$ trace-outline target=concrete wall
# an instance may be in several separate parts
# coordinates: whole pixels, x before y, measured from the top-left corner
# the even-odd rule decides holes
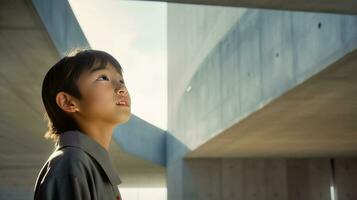
[[[202,6],[168,4],[168,124],[167,147],[167,173],[168,199],[196,199],[196,191],[185,186],[190,184],[187,166],[182,159],[187,152],[195,149],[217,135],[222,131],[246,117],[322,70],[357,47],[357,16],[332,14],[265,10]],[[216,187],[211,188],[195,188],[199,191],[213,192]],[[212,168],[221,166],[213,161]],[[205,165],[201,170],[206,170],[210,165]],[[228,193],[220,191],[224,196]],[[211,199],[218,197],[213,195]],[[203,175],[202,179],[207,181]]]
[[[205,30],[205,33],[201,35],[200,43],[186,37],[178,38],[182,35],[197,35],[195,18],[195,14],[187,14],[184,6],[169,5],[168,10],[169,22],[168,49],[168,99],[169,103],[168,112],[168,132],[177,139],[176,143],[185,144],[190,151],[194,149],[230,126],[236,123],[294,87],[298,85],[357,47],[357,16],[296,12],[261,10],[247,10],[232,27],[218,39],[216,44],[210,49],[201,49],[210,33],[210,29]],[[206,9],[208,16],[216,15],[216,19],[221,17],[223,11],[216,10]],[[175,152],[168,155],[168,162],[183,155]],[[169,24],[186,24],[184,28]],[[197,57],[204,57],[200,62],[196,61]],[[214,21],[210,21],[211,27],[215,27]],[[174,14],[180,11],[186,14]],[[228,23],[232,23],[228,17]],[[202,16],[201,20],[205,22]]]
[[[335,180],[335,187],[337,191],[338,196],[338,200],[350,200],[357,199],[357,192],[356,188],[357,180],[357,159],[341,158],[333,160],[335,164],[334,166],[335,170],[334,168],[335,174],[334,172]]]
[[[33,195],[33,190],[28,188],[22,188],[16,187],[18,188],[8,187],[0,187],[0,199],[3,200],[28,200],[32,199]]]
[[[331,186],[335,187],[335,199],[344,200],[357,198],[357,194],[354,190],[357,176],[357,163],[355,158],[334,159],[324,158],[296,159],[261,159],[188,159],[184,160],[185,164],[183,176],[184,184],[182,199],[189,200],[215,200],[219,199],[226,200],[303,200],[326,200],[331,199]],[[179,199],[174,197],[168,199]]]
[[[196,123],[197,113],[193,111],[187,114],[186,110],[191,109],[191,106],[196,106],[197,109],[202,109],[198,106],[205,106],[208,104],[197,105],[199,99],[192,99],[191,103],[184,105],[183,100],[185,97],[185,92],[188,88],[189,84],[200,67],[202,63],[222,39],[227,32],[235,25],[241,16],[245,14],[246,9],[211,6],[197,6],[177,4],[168,4],[168,70],[168,128],[169,134],[167,137],[167,161],[174,159],[175,155],[181,155],[186,152],[183,147],[187,145],[187,149],[193,149],[192,143],[196,143],[201,136],[188,131],[190,123]],[[216,82],[215,80],[207,81],[207,90],[210,85]],[[212,93],[201,94],[201,95],[213,97]],[[209,123],[200,125],[209,125]]]

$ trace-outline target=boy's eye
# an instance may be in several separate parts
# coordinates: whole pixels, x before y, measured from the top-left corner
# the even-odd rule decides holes
[[[97,79],[97,80],[109,80],[107,76],[106,75],[102,75],[98,78]],[[103,78],[104,79],[102,79],[102,78]]]

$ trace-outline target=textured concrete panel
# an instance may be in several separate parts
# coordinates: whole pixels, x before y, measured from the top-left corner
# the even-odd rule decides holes
[[[33,193],[32,189],[27,188],[23,188],[13,187],[15,188],[9,187],[0,187],[0,199],[5,200],[29,200],[33,199],[32,197]]]
[[[221,198],[221,164],[219,159],[197,159],[193,160],[184,160],[186,166],[184,171],[183,188],[183,199],[188,200],[215,200]]]
[[[275,159],[267,158],[246,159],[236,158],[222,159],[218,158],[214,159],[195,158],[193,159],[184,159],[183,165],[180,166],[183,171],[183,177],[179,179],[181,183],[175,183],[183,185],[182,197],[173,195],[167,199],[183,199],[187,200],[194,199],[253,200],[323,200],[330,199],[330,187],[332,175],[332,169],[331,160],[327,158],[299,159],[273,158]],[[176,191],[175,195],[178,195],[178,191]]]
[[[176,200],[184,199],[186,198],[183,198],[183,193],[184,171],[186,166],[184,164],[184,160],[180,159],[173,162],[169,162],[167,168],[167,177],[166,175],[167,180],[171,180],[167,182],[167,188],[173,188],[167,190],[167,198],[168,200],[173,199],[178,199]]]
[[[222,198],[228,200],[249,199],[270,199],[283,200],[287,199],[287,190],[286,161],[282,159],[222,159]]]
[[[183,67],[178,63],[170,63],[169,68],[169,88],[168,92],[169,98],[169,132],[193,150],[221,133],[226,129],[238,123],[302,83],[327,67],[357,47],[357,36],[353,37],[349,34],[343,28],[346,23],[354,23],[355,16],[349,16],[333,14],[310,13],[264,10],[246,10],[232,27],[211,50],[200,64],[190,70],[193,74],[187,75],[187,71],[175,72],[176,68]],[[179,45],[176,40],[171,42],[179,47],[172,54],[169,48],[168,59],[175,59],[188,52],[177,50],[185,46],[183,38],[183,46]],[[242,139],[248,139],[246,135],[242,134],[231,141],[238,141]],[[174,81],[180,79],[184,80],[188,76],[192,79],[187,83]],[[183,8],[169,5],[169,11]],[[191,59],[186,60],[182,59],[182,63],[193,63]],[[182,85],[188,85],[188,89],[182,90]],[[255,138],[265,130],[260,129]],[[172,39],[177,34],[172,31]],[[215,12],[211,8],[208,12]],[[216,11],[218,17],[221,13]],[[174,20],[174,15],[170,18]],[[272,136],[271,141],[275,141]],[[275,121],[271,123],[279,123]]]
[[[355,158],[338,158],[334,160],[335,176],[335,182],[334,186],[337,192],[337,199],[340,200],[352,200],[357,199],[357,192],[356,188],[357,182],[357,159]]]

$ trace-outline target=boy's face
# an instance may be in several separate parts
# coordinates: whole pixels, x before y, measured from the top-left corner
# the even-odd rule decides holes
[[[89,122],[103,122],[115,125],[118,124],[124,123],[129,120],[131,113],[131,101],[129,93],[125,85],[124,79],[112,64],[108,63],[105,69],[94,69],[83,72],[80,76],[77,83],[78,88],[83,98],[79,102],[80,112],[76,113],[83,119]],[[122,105],[124,101],[125,105]]]

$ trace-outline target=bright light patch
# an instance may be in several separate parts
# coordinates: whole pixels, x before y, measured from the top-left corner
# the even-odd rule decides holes
[[[335,200],[335,190],[333,186],[330,186],[331,200]]]
[[[132,113],[154,125],[165,130],[167,129],[167,28],[166,21],[167,17],[166,10],[167,3],[159,2],[131,1],[107,0],[68,0],[80,25],[88,41],[93,49],[98,49],[106,51],[114,56],[123,67],[124,75],[125,80],[132,99]]]
[[[119,188],[119,190],[122,196],[123,200],[141,200],[145,199],[160,200],[165,200],[168,198],[166,197],[167,193],[166,188]]]

